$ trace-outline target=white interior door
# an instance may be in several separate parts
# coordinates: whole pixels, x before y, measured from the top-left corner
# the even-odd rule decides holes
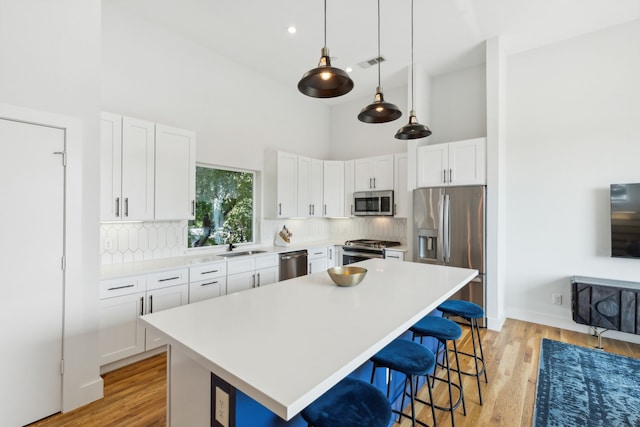
[[[24,425],[57,412],[61,411],[62,385],[61,369],[62,351],[63,299],[63,279],[62,260],[64,253],[64,171],[62,155],[54,153],[65,151],[64,130],[14,121],[0,118],[0,197],[2,201],[0,212],[2,273],[0,307],[0,341],[3,349],[0,358],[0,400],[2,424],[10,426]]]

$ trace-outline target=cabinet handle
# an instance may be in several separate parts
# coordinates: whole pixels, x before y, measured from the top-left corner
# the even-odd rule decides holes
[[[149,312],[152,313],[153,313],[153,295],[150,295],[149,298],[149,303],[150,301],[149,308]]]
[[[260,273],[257,273],[257,287],[260,287],[261,283],[260,282]]]
[[[181,277],[179,276],[176,276],[167,278],[161,279],[157,280],[160,282],[161,282],[173,280],[179,279]]]
[[[322,251],[320,252],[315,252],[314,255],[322,255],[323,252]]]
[[[201,284],[201,286],[206,286],[214,284],[219,283],[218,281],[214,281],[210,282]]]
[[[333,249],[329,249],[329,260],[332,260]]]
[[[374,176],[373,181],[373,187],[375,190],[376,186],[376,179]]]
[[[129,205],[128,201],[128,197],[127,196],[124,200],[124,216],[127,217],[128,217],[128,209]]]
[[[256,276],[254,273],[252,276],[252,288],[255,288],[256,286]]]
[[[373,188],[372,185],[372,178],[370,178],[370,189]]]
[[[313,264],[309,263],[308,272],[308,274],[312,274],[312,265]]]
[[[281,205],[283,204],[279,203],[278,205],[279,207],[278,215],[281,215],[282,213]]]
[[[449,183],[453,182],[452,181],[452,169],[449,169]]]
[[[443,172],[443,183],[446,183],[446,169],[444,169]]]
[[[140,299],[141,303],[141,308],[140,313],[141,317],[144,313],[144,297],[141,297]]]
[[[394,207],[393,214],[395,216],[397,212],[397,204],[394,203]]]
[[[207,271],[199,273],[202,274],[200,275],[215,273],[219,271],[219,270],[216,269],[216,270]]]
[[[351,209],[351,215],[353,215],[354,211],[354,205],[352,204],[350,205]]]
[[[191,203],[191,216],[195,216],[195,200],[192,200]]]
[[[325,215],[326,217],[327,211],[327,206],[325,203],[324,208],[324,210],[323,215]]]
[[[315,216],[315,204],[312,204],[312,216]]]
[[[118,286],[116,287],[108,288],[109,291],[117,290],[121,289],[130,288],[135,286],[134,284],[130,284],[128,285]]]
[[[313,214],[312,213],[312,206],[313,205],[309,204],[309,215]]]
[[[400,259],[400,257],[396,255],[386,255],[387,258],[391,258]]]
[[[120,197],[116,197],[115,202],[115,215],[116,217],[120,217]]]

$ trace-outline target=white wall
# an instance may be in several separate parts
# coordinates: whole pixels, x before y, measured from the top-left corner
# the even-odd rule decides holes
[[[640,182],[638,124],[640,120],[640,21],[636,21],[509,57],[507,84],[507,235],[508,254],[506,262],[507,316],[584,331],[587,327],[579,327],[571,321],[570,275],[580,275],[640,282],[640,260],[610,258],[609,185],[613,182]],[[551,305],[551,293],[562,293],[562,306]],[[626,340],[639,340],[635,335],[622,334]]]
[[[486,65],[481,65],[450,73],[432,77],[431,82],[431,117],[428,125],[433,133],[428,139],[428,143],[440,143],[487,136],[486,93]]]
[[[372,124],[359,121],[357,117],[362,108],[372,103],[376,88],[371,87],[371,96],[351,101],[338,105],[332,106],[330,114],[330,153],[331,159],[344,160],[362,158],[388,154],[403,153],[407,151],[407,143],[394,137],[396,131],[408,122],[407,97],[407,89],[405,85],[400,87],[387,89],[383,87],[383,93],[385,101],[396,105],[402,112],[402,116],[393,122]]]
[[[51,2],[32,0],[0,0],[0,98],[0,102],[71,118],[75,129],[69,134],[66,205],[67,228],[66,233],[65,312],[63,346],[65,369],[63,380],[63,410],[69,410],[102,396],[102,382],[99,376],[97,340],[98,248],[99,130],[100,16],[100,0],[62,0]],[[37,246],[34,253],[34,269],[37,269]],[[11,258],[3,254],[3,260],[9,263]],[[1,224],[2,228],[16,224]],[[20,257],[26,254],[9,254]]]
[[[108,2],[103,2],[102,86],[101,99],[102,109],[197,131],[197,162],[259,170],[263,169],[263,154],[265,149],[276,149],[321,159],[329,157],[329,107],[320,100],[300,94],[295,81],[285,86],[224,58],[203,47],[141,19]]]

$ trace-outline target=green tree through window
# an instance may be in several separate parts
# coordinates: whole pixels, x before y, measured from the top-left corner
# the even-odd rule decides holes
[[[196,207],[195,220],[189,221],[188,234],[188,248],[196,247],[222,245],[233,243],[253,242],[253,213],[254,173],[219,169],[203,166],[196,166]]]

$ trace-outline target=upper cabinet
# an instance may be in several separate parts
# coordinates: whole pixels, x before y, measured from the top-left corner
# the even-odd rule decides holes
[[[271,218],[288,218],[297,216],[298,155],[277,151],[267,151],[265,154],[265,168],[264,172],[265,180],[264,186],[265,206],[265,216]]]
[[[195,215],[195,173],[196,139],[195,132],[156,124],[155,161],[155,220],[194,219]]]
[[[323,214],[327,217],[341,217],[345,216],[345,166],[343,161],[323,161],[324,175],[323,180],[324,194],[324,207]]]
[[[397,218],[408,218],[408,202],[409,198],[408,189],[408,157],[406,153],[394,154],[394,216]]]
[[[193,132],[157,125],[152,122],[102,112],[101,121],[101,221],[140,221],[158,219],[192,219],[195,190],[195,136]]]
[[[302,217],[323,217],[323,161],[302,156],[298,156],[297,182],[297,216]]]
[[[353,201],[353,194],[355,190],[355,160],[349,160],[344,162],[344,216],[346,217],[353,216],[354,210]]]
[[[486,138],[478,138],[468,140],[432,145],[421,146],[417,148],[417,187],[459,186],[468,185],[484,185],[486,181],[485,161],[486,153]]]
[[[354,160],[354,167],[355,191],[389,190],[393,190],[394,186],[394,160],[393,155],[388,155],[368,158]]]

